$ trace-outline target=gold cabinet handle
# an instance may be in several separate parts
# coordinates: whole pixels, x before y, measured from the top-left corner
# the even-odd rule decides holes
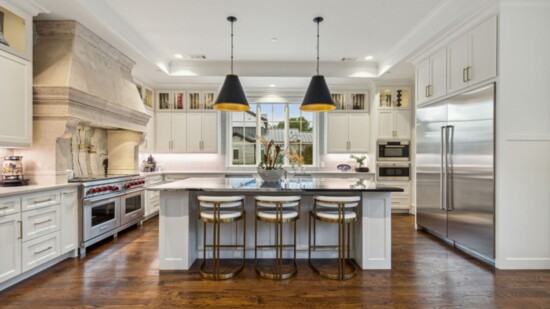
[[[23,228],[22,221],[17,221],[19,224],[20,236],[16,239],[22,239],[23,235]]]
[[[72,195],[76,194],[76,191],[72,191],[70,192],[64,192],[61,194],[66,195]]]
[[[471,68],[469,65],[466,69],[466,75],[467,81],[470,81],[471,79]]]
[[[425,97],[429,97],[429,89],[428,91],[429,88],[428,87],[430,86],[426,85],[425,88]]]
[[[463,71],[463,82],[467,82],[467,68],[464,68]]]
[[[50,222],[53,220],[51,219],[46,219],[48,220],[44,220],[39,222],[32,223],[35,225],[39,225],[45,223]]]
[[[36,255],[47,251],[53,248],[54,247],[50,246],[42,250],[36,251],[33,253]]]
[[[37,204],[44,203],[52,201],[52,200],[50,197],[49,199],[38,201],[33,201],[34,204]]]
[[[5,207],[0,207],[0,211],[3,210],[10,208],[9,206],[3,206]]]

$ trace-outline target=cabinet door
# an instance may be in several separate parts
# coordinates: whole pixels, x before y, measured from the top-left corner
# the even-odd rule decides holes
[[[471,32],[470,43],[471,44],[470,51],[470,64],[469,85],[471,85],[497,76],[497,21],[496,17],[493,17],[476,28]]]
[[[348,113],[343,113],[333,112],[327,114],[327,153],[348,153]]]
[[[188,134],[187,139],[187,152],[194,153],[201,152],[201,144],[202,138],[201,134],[202,128],[202,113],[198,112],[189,112],[187,115],[187,130]]]
[[[218,149],[218,112],[203,112],[202,115],[202,152],[207,153],[217,153]]]
[[[469,64],[469,41],[470,35],[466,34],[453,42],[448,46],[447,51],[447,64],[448,72],[447,91],[448,93],[456,91],[462,89],[468,85],[466,78],[465,71]]]
[[[186,125],[188,113],[173,113],[172,116],[172,152],[177,153],[183,153],[187,152],[187,125]],[[196,131],[199,136],[198,127]]]
[[[409,110],[396,110],[395,113],[395,124],[394,122],[395,137],[401,139],[410,139],[411,137],[411,111]]]
[[[431,59],[428,58],[422,62],[417,65],[416,70],[416,88],[417,104],[422,104],[428,100],[428,90],[427,88],[430,84],[430,63]]]
[[[172,117],[171,113],[156,113],[155,125],[156,145],[156,152],[171,152],[172,131],[172,127],[171,123],[172,121]]]
[[[65,190],[61,192],[61,254],[74,250],[78,248],[78,202],[77,198],[78,196],[76,190]]]
[[[2,51],[0,51],[0,108],[2,116],[0,123],[0,146],[31,146],[32,138],[32,63]]]
[[[356,153],[367,153],[369,149],[370,137],[370,118],[368,113],[358,113],[354,112],[349,114],[349,152]]]
[[[446,95],[447,91],[447,53],[446,48],[434,54],[430,59],[431,67],[431,91],[429,99],[432,100]]]
[[[378,116],[378,130],[379,128],[378,137],[381,139],[390,139],[395,138],[394,135],[394,111],[390,110],[380,110]]]
[[[20,225],[21,223],[20,218],[20,214],[12,214],[12,215],[0,217],[0,247],[2,251],[0,255],[0,283],[16,276],[21,273],[21,244]]]

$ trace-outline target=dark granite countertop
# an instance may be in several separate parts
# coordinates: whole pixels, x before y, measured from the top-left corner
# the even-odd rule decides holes
[[[382,187],[377,187],[376,182],[354,178],[345,179],[343,178],[290,178],[274,184],[270,183],[265,183],[259,178],[189,178],[182,180],[147,188],[150,190],[161,191],[235,191],[239,192],[252,191],[346,191],[369,192],[403,192],[402,188]]]

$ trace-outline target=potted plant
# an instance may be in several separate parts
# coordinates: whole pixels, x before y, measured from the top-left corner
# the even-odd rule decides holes
[[[369,170],[369,168],[365,166],[365,161],[367,158],[367,156],[365,155],[356,155],[352,154],[351,156],[350,154],[350,158],[355,160],[357,165],[356,164],[355,171],[358,172],[368,172]]]
[[[293,149],[290,149],[288,158],[291,165],[295,173],[304,173],[305,171],[303,166],[304,162],[304,158],[297,152]]]
[[[262,152],[261,156],[261,160],[257,168],[258,173],[262,179],[266,182],[278,182],[284,175],[285,171],[282,167],[284,160],[285,152],[280,145],[275,144],[274,140],[268,141],[262,137],[258,136],[257,135],[257,139],[261,142]]]

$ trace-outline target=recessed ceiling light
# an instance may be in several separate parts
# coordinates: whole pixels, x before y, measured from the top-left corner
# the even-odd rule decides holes
[[[175,54],[174,57],[178,59],[183,59],[183,55],[179,54]]]
[[[278,40],[278,38],[276,37],[274,37],[270,40],[273,42],[277,42]]]
[[[370,60],[373,60],[375,58],[371,55],[369,55],[367,56],[363,59],[368,61]]]
[[[273,88],[278,87],[274,84],[270,84],[269,87]]]

